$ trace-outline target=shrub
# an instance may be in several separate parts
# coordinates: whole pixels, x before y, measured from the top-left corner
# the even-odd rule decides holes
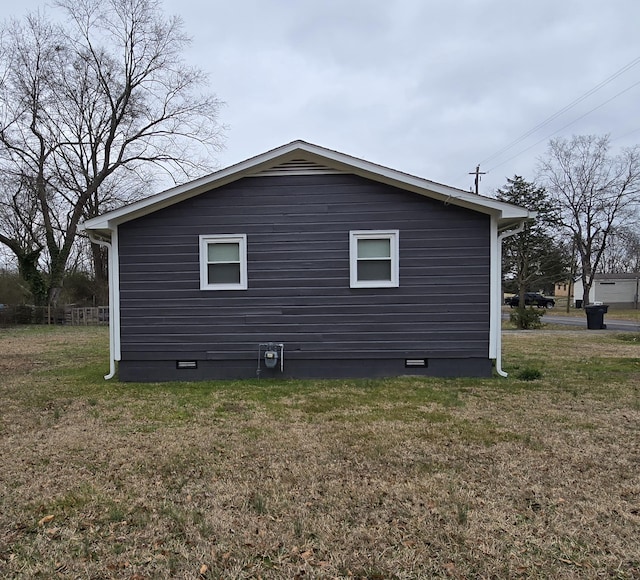
[[[516,309],[511,312],[510,317],[510,321],[520,329],[537,329],[542,327],[541,317],[545,314],[545,310],[530,307],[523,309]]]

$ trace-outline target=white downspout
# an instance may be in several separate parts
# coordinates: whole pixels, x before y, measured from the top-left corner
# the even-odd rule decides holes
[[[110,369],[108,374],[104,376],[105,381],[114,377],[116,373],[115,356],[115,326],[113,318],[116,313],[114,307],[114,272],[112,246],[110,242],[97,236],[92,232],[87,232],[89,237],[90,241],[106,248],[108,252],[108,280],[109,302],[109,333],[110,365]]]
[[[502,241],[506,238],[521,232],[526,222],[522,221],[516,228],[505,231],[498,235],[497,253],[498,265],[498,275],[499,281],[498,286],[499,290],[494,297],[496,301],[496,327],[497,331],[496,340],[496,372],[503,377],[508,377],[508,373],[502,369],[502,290]]]

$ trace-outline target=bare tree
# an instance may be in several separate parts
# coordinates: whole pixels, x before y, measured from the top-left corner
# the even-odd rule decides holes
[[[202,154],[211,159],[222,143],[222,129],[218,122],[220,103],[214,95],[202,92],[208,79],[200,70],[187,66],[182,55],[188,43],[179,18],[165,18],[155,0],[58,0],[57,5],[66,18],[65,24],[55,24],[42,13],[31,14],[22,22],[10,22],[2,32],[0,72],[4,81],[0,87],[0,170],[5,176],[5,188],[0,195],[3,210],[11,213],[0,221],[0,241],[14,253],[19,263],[28,261],[34,298],[55,303],[73,247],[79,222],[141,194],[156,178],[170,176],[177,183],[212,169]],[[22,203],[11,201],[20,195]],[[37,287],[44,285],[44,297]],[[33,224],[25,234],[25,224]]]
[[[561,224],[570,236],[578,254],[584,291],[583,303],[588,305],[589,293],[611,235],[615,228],[623,226],[633,214],[632,210],[638,202],[640,195],[640,147],[627,148],[617,155],[610,155],[608,137],[588,136],[575,136],[571,139],[557,139],[550,142],[546,156],[539,160],[539,179],[544,185],[561,212]]]
[[[599,272],[604,273],[635,273],[640,272],[640,225],[637,220],[637,214],[635,224],[617,228],[611,232],[608,244],[603,254],[602,261],[599,268]]]

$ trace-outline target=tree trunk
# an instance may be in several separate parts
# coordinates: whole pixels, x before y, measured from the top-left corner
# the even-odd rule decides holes
[[[518,329],[525,329],[526,326],[525,321],[525,314],[526,306],[525,302],[526,286],[523,280],[519,282],[518,289],[518,294],[519,298],[518,307]]]
[[[51,270],[47,295],[47,304],[56,308],[62,290],[62,286],[67,258],[68,253],[64,255],[60,252],[54,253],[50,251],[51,258]]]

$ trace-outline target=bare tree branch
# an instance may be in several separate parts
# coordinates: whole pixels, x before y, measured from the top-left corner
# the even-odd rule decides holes
[[[609,155],[609,137],[585,136],[574,136],[571,140],[557,139],[550,142],[546,156],[539,160],[539,176],[562,212],[562,224],[571,237],[580,258],[584,305],[588,303],[590,289],[600,266],[612,233],[627,223],[640,200],[640,147],[626,149],[616,156]]]
[[[221,103],[214,95],[203,93],[207,79],[201,71],[187,66],[182,56],[189,42],[178,17],[164,18],[156,0],[57,0],[56,5],[67,18],[67,24],[60,27],[40,13],[31,14],[22,22],[10,22],[3,32],[0,48],[0,77],[5,81],[0,88],[0,169],[14,180],[7,191],[17,191],[17,184],[28,184],[32,189],[29,207],[10,206],[19,219],[0,224],[0,242],[10,248],[9,240],[29,221],[40,225],[28,233],[32,238],[24,247],[45,247],[49,300],[60,285],[76,239],[79,222],[142,194],[160,170],[179,182],[212,170],[211,158],[221,149],[223,129],[217,121]]]

